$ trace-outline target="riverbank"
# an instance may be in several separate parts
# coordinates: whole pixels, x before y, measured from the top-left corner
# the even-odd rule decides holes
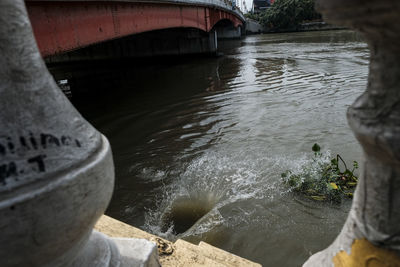
[[[338,30],[342,30],[346,28],[330,24],[327,23],[322,21],[312,22],[303,23],[296,27],[282,29],[276,28],[271,28],[265,27],[262,25],[257,21],[250,19],[246,19],[246,34],[250,35],[254,34],[267,33],[279,33],[300,32],[315,31]]]

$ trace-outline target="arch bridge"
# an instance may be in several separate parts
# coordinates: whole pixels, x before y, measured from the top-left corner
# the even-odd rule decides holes
[[[39,49],[43,57],[47,57],[86,47],[95,44],[151,31],[178,28],[194,28],[210,35],[216,51],[216,37],[239,37],[243,31],[245,19],[242,13],[228,0],[160,0],[154,1],[138,0],[71,0],[67,1],[51,0],[25,0],[27,8]]]

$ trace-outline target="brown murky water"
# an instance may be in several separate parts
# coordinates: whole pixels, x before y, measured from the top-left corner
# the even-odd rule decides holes
[[[368,69],[369,50],[358,35],[349,31],[331,31],[250,36],[240,41],[228,43],[224,49],[226,55],[216,58],[195,58],[176,61],[152,62],[138,67],[136,62],[114,66],[81,67],[81,73],[96,71],[96,75],[74,83],[79,88],[95,87],[95,96],[73,100],[85,117],[109,138],[113,149],[117,177],[114,195],[107,214],[148,231],[172,239],[179,237],[194,242],[204,241],[267,266],[299,266],[313,253],[326,247],[340,231],[351,203],[346,201],[339,205],[313,202],[290,192],[280,182],[280,172],[306,164],[312,145],[316,142],[332,154],[339,153],[348,160],[361,160],[362,152],[347,124],[345,116],[346,109],[365,88]]]

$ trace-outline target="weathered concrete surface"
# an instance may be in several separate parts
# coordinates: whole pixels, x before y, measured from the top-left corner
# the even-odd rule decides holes
[[[254,20],[247,18],[246,21],[246,33],[249,34],[258,34],[264,32],[265,32],[265,30],[263,26],[258,22]]]
[[[364,167],[355,193],[352,207],[346,222],[341,232],[335,241],[326,250],[313,255],[303,266],[400,266],[400,116],[400,25],[398,20],[400,16],[400,2],[396,0],[369,1],[363,0],[342,0],[338,1],[320,0],[317,3],[318,8],[329,22],[344,25],[358,30],[363,34],[369,45],[371,51],[370,70],[367,89],[348,110],[348,121],[364,151],[365,159]]]
[[[118,248],[121,255],[121,265],[124,266],[150,267],[159,267],[160,265],[158,258],[157,246],[156,243],[149,241],[145,239],[129,238],[113,238],[114,242]]]
[[[2,108],[0,116],[0,265],[6,267],[18,266],[73,267],[91,266],[102,267],[147,266],[152,267],[159,266],[155,244],[147,241],[134,239],[116,240],[117,244],[103,234],[93,231],[94,224],[104,212],[112,195],[114,183],[114,169],[110,146],[106,138],[90,125],[74,108],[58,87],[46,67],[35,42],[25,6],[23,0],[1,0],[0,5],[0,97]],[[122,250],[123,254],[119,253],[118,248]],[[135,249],[136,254],[130,250]]]
[[[300,24],[297,30],[300,31],[315,31],[334,30],[339,30],[346,29],[345,27],[329,24],[325,22],[311,22],[307,23],[304,23]]]
[[[89,240],[84,248],[80,250],[78,256],[73,260],[71,264],[62,264],[61,266],[75,267],[90,266],[100,267],[103,266],[107,266],[124,267],[121,264],[121,258],[116,245],[106,236],[96,231],[93,231],[90,236]],[[49,264],[50,267],[54,265]]]
[[[95,229],[108,235],[114,237],[124,237],[143,238],[153,242],[157,243],[160,258],[160,262],[163,267],[185,267],[189,266],[194,267],[206,266],[241,267],[256,267],[261,265],[242,258],[202,242],[198,245],[192,244],[183,240],[179,240],[174,243],[161,238],[104,215],[100,219],[95,226]]]
[[[345,27],[341,26],[332,25],[322,21],[320,22],[315,22],[303,23],[295,27],[286,29],[278,29],[263,27],[261,24],[254,20],[247,18],[246,21],[246,33],[249,34],[270,33],[287,32],[317,31],[332,30],[346,29]]]
[[[0,99],[2,108],[0,115],[0,250],[1,266],[64,266],[70,264],[75,258],[90,256],[78,253],[90,245],[89,238],[94,224],[104,211],[111,197],[114,177],[112,156],[108,141],[85,120],[80,115],[62,93],[47,70],[36,45],[23,0],[1,0],[0,6]]]

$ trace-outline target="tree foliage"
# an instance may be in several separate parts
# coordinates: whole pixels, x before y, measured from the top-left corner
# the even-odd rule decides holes
[[[314,4],[314,0],[277,0],[273,5],[260,15],[260,20],[261,24],[270,28],[277,29],[290,29],[295,28],[301,23],[305,21],[309,21],[319,19],[321,19],[321,15],[315,11]]]
[[[253,20],[260,21],[260,14],[258,13],[247,13],[243,15],[245,16],[245,17]]]

